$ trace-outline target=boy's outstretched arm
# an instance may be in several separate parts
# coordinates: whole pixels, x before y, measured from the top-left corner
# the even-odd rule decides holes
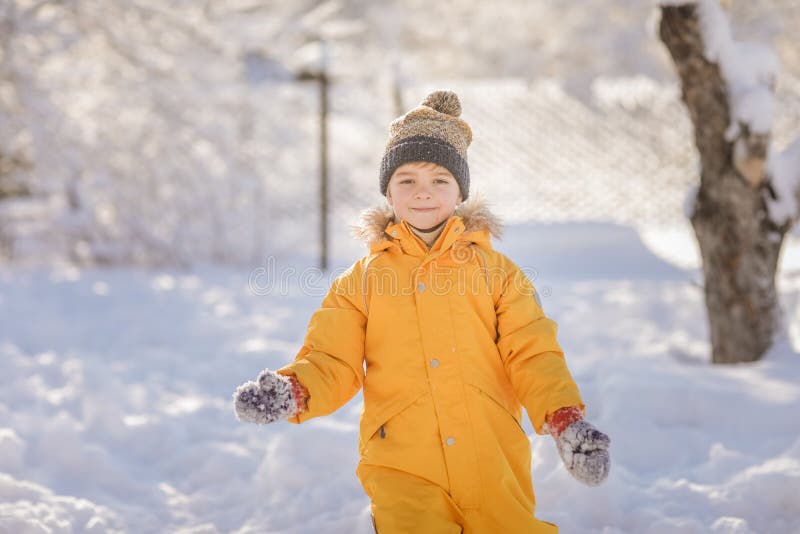
[[[282,419],[295,423],[299,423],[311,418],[332,413],[352,398],[363,385],[364,377],[363,365],[366,317],[357,295],[361,280],[358,263],[336,280],[309,322],[303,345],[293,362],[273,372],[267,369],[260,374],[257,382],[248,382],[239,387],[234,395],[234,406],[238,418],[244,422],[266,423]]]
[[[567,470],[578,480],[590,486],[597,486],[606,479],[610,468],[610,460],[608,450],[611,441],[608,436],[583,419],[583,413],[580,407],[572,406],[558,409],[547,417],[544,429],[555,439],[559,454]]]

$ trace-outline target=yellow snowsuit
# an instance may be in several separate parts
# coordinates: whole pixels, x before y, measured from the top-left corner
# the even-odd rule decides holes
[[[489,210],[477,201],[463,204],[448,221],[431,250],[404,223],[394,223],[388,210],[373,209],[360,233],[370,244],[370,253],[337,278],[310,322],[304,344],[293,363],[279,370],[280,374],[295,375],[311,394],[306,411],[291,420],[297,423],[335,411],[364,387],[364,405],[360,422],[358,477],[371,500],[376,529],[381,534],[409,532],[540,533],[558,532],[555,525],[534,519],[535,500],[532,486],[530,441],[520,425],[522,405],[539,434],[547,415],[564,406],[584,406],[556,339],[557,324],[544,316],[531,282],[513,262],[490,246],[490,231],[499,227]]]

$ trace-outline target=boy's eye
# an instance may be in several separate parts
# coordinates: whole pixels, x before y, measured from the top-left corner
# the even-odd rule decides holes
[[[445,184],[449,183],[449,180],[444,178],[439,178],[441,179],[436,179],[435,178],[434,183],[438,183]],[[404,184],[409,184],[414,182],[414,180],[412,179],[402,179],[397,183]]]

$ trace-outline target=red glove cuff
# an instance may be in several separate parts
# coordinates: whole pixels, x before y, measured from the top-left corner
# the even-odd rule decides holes
[[[292,388],[292,392],[297,404],[297,412],[298,414],[307,410],[307,401],[310,396],[306,388],[298,381],[294,375],[288,376]]]
[[[554,438],[558,438],[563,431],[572,424],[583,419],[583,414],[582,409],[578,406],[562,407],[546,417],[547,430]]]

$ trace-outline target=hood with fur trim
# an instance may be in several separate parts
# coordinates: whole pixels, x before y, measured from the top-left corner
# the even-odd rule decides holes
[[[502,223],[499,218],[492,213],[485,201],[477,196],[464,202],[455,210],[454,215],[461,217],[464,224],[464,235],[477,231],[486,230],[494,237],[500,240],[502,233]],[[388,225],[394,221],[394,214],[392,209],[386,202],[383,205],[367,209],[361,212],[359,225],[351,227],[351,233],[353,237],[362,241],[370,246],[390,238],[384,233]]]

